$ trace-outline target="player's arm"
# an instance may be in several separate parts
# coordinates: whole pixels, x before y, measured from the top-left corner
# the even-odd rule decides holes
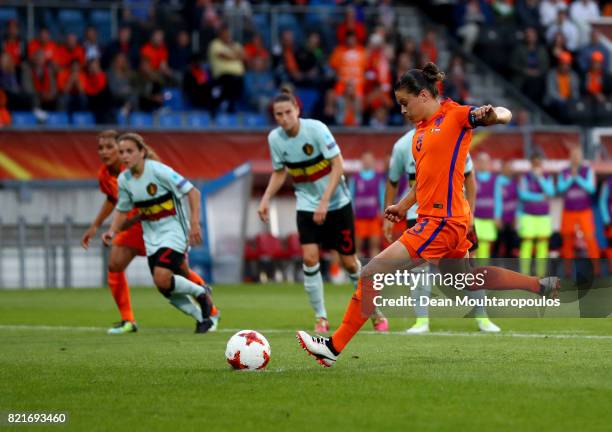
[[[273,171],[263,196],[260,202],[258,213],[260,218],[264,223],[268,223],[269,219],[269,203],[271,199],[280,189],[284,183],[286,178],[287,174],[286,168],[283,168]]]
[[[194,185],[187,194],[187,198],[189,203],[190,211],[190,228],[189,239],[190,245],[197,245],[202,243],[202,236],[200,224],[200,213],[201,193]]]
[[[486,105],[473,109],[470,114],[471,117],[470,122],[475,126],[489,126],[499,124],[509,124],[512,118],[512,114],[511,111],[504,107],[494,107],[490,105]]]
[[[343,174],[343,157],[339,154],[331,159],[330,158],[331,166],[331,171],[329,175],[328,183],[317,208],[314,213],[313,219],[315,223],[322,224],[325,220],[330,200],[338,185]]]
[[[393,222],[398,222],[404,219],[408,210],[414,205],[416,204],[416,182],[405,196],[396,204],[390,206],[385,209],[385,218]]]
[[[103,203],[95,219],[83,235],[81,240],[81,244],[84,249],[88,249],[90,240],[96,233],[98,229],[102,224],[110,215],[115,207],[115,203],[113,202],[107,197],[107,199]]]
[[[119,232],[124,224],[128,218],[128,212],[121,211],[117,210],[114,214],[111,225],[108,231],[102,234],[102,239],[104,243],[108,246],[112,245],[112,241],[117,232]]]

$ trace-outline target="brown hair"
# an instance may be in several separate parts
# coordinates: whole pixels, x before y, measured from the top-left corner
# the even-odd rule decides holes
[[[445,76],[444,72],[440,71],[437,65],[429,61],[422,69],[412,69],[403,75],[394,87],[395,91],[401,90],[405,90],[409,93],[416,96],[423,90],[427,90],[433,97],[438,97],[438,90],[437,83],[444,80]]]
[[[104,139],[109,138],[114,140],[117,141],[120,135],[117,131],[112,129],[108,129],[103,131],[98,134],[97,138],[100,139]]]
[[[288,86],[284,86],[282,87],[281,88],[280,93],[273,98],[272,103],[273,105],[277,103],[284,102],[291,102],[294,106],[298,107],[299,106],[296,99],[291,90]]]
[[[136,133],[128,132],[130,133],[125,133],[120,135],[117,139],[118,142],[124,140],[132,141],[136,145],[139,150],[145,150],[145,159],[155,160],[156,161],[160,161],[159,157],[155,151],[145,143],[144,138],[140,135]]]

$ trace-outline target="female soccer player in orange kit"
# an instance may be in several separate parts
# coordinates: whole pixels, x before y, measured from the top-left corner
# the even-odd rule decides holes
[[[113,240],[109,259],[108,284],[121,315],[121,321],[108,330],[108,334],[122,334],[136,332],[137,328],[131,304],[129,287],[125,273],[125,269],[136,256],[146,256],[141,224],[137,220],[139,213],[135,210],[130,213],[130,220],[134,223],[128,228],[118,234]],[[113,130],[105,130],[98,135],[98,151],[102,164],[98,172],[99,188],[106,198],[95,219],[83,236],[81,242],[83,248],[88,249],[90,240],[96,234],[97,230],[113,211],[117,202],[118,196],[117,177],[124,168],[120,161],[118,144],[117,140],[119,133]],[[188,277],[192,282],[203,285],[205,281],[192,270]],[[149,157],[155,160],[159,160],[155,152],[148,148]],[[213,309],[214,315],[218,318],[217,309]]]
[[[487,105],[478,108],[460,105],[449,99],[439,102],[437,84],[445,77],[434,63],[427,63],[423,69],[413,69],[406,73],[395,86],[395,94],[403,115],[417,127],[412,144],[412,150],[416,163],[416,184],[401,201],[385,209],[385,217],[395,222],[403,219],[408,209],[417,202],[419,210],[416,225],[408,230],[395,242],[368,263],[361,273],[358,287],[353,296],[345,313],[342,324],[330,338],[314,337],[300,330],[296,335],[301,346],[323,366],[332,366],[341,352],[367,319],[367,312],[373,308],[373,277],[400,270],[409,270],[426,261],[446,267],[446,273],[473,273],[473,280],[483,280],[482,284],[466,283],[466,290],[484,289],[495,290],[522,289],[555,299],[561,283],[557,277],[539,279],[497,267],[470,268],[465,258],[471,245],[467,238],[470,216],[469,206],[463,192],[465,162],[469,151],[473,127],[509,123],[512,115],[506,108]]]

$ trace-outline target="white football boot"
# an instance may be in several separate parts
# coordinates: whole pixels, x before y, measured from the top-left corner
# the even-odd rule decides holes
[[[333,353],[328,347],[326,343],[329,339],[321,336],[311,336],[307,333],[303,331],[298,331],[295,336],[304,350],[310,355],[320,364],[325,367],[330,367],[335,364],[338,356]]]

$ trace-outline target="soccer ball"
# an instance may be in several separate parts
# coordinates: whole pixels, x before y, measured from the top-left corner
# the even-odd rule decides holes
[[[233,335],[228,341],[225,354],[227,361],[235,370],[257,370],[265,368],[270,359],[271,350],[268,342],[264,336],[257,332],[252,330],[242,330]]]

